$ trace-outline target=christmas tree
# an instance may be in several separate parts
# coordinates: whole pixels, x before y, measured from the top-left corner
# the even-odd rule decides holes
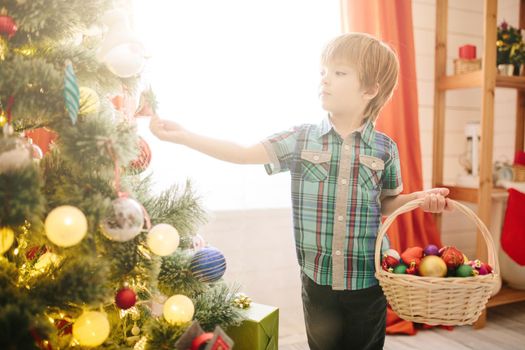
[[[2,0],[0,9],[0,349],[58,349],[81,348],[122,349],[176,349],[175,343],[189,330],[192,320],[197,320],[204,331],[212,331],[218,324],[224,328],[242,321],[240,309],[234,305],[236,287],[227,286],[221,279],[225,268],[225,257],[215,248],[205,247],[195,234],[197,227],[205,221],[205,215],[189,180],[181,186],[175,185],[154,196],[151,191],[152,178],[144,173],[151,156],[147,143],[136,134],[135,114],[152,114],[156,106],[151,91],[140,91],[140,73],[145,63],[143,47],[135,38],[128,24],[126,12],[118,9],[113,1],[103,0],[84,1],[80,0]],[[43,136],[54,140],[52,145],[31,143],[31,139]],[[133,105],[136,95],[141,97],[139,108]]]

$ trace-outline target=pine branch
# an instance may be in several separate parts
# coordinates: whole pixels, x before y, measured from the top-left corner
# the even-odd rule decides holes
[[[110,300],[113,296],[113,292],[108,284],[109,268],[105,260],[94,257],[85,256],[75,259],[67,259],[61,264],[59,268],[50,269],[49,274],[45,274],[31,286],[29,293],[33,298],[50,307],[55,307],[64,310],[70,309],[72,305],[88,305],[92,307],[97,307],[101,304]]]
[[[169,296],[177,294],[182,294],[191,298],[196,295],[205,291],[207,286],[195,279],[190,269],[191,255],[188,251],[178,250],[170,256],[162,258],[162,259],[158,276],[158,290],[165,295]]]
[[[202,328],[206,331],[213,331],[216,325],[220,325],[224,330],[231,326],[239,325],[245,317],[239,308],[234,306],[233,301],[235,298],[235,294],[239,291],[239,287],[237,286],[230,287],[224,283],[216,283],[210,288],[203,293],[196,296],[194,302],[196,311],[194,318],[198,320]]]
[[[11,39],[14,43],[19,45],[29,42],[33,43],[42,42],[56,42],[65,38],[71,38],[80,32],[84,32],[88,28],[95,23],[99,22],[102,14],[114,5],[113,1],[101,0],[93,0],[89,1],[77,0],[55,0],[51,1],[43,0],[34,0],[21,2],[16,0],[4,0],[2,6],[6,7],[9,15],[13,17],[17,25],[18,30],[15,36]]]

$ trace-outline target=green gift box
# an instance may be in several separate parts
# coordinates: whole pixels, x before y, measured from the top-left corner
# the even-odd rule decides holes
[[[251,303],[250,307],[246,309],[247,319],[243,321],[240,326],[228,328],[226,333],[231,337],[234,342],[233,350],[278,350],[279,308],[255,303]]]

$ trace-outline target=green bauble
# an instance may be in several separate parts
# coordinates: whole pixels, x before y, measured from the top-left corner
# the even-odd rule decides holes
[[[398,264],[394,269],[394,273],[397,274],[405,274],[406,272],[407,266],[403,264]]]
[[[462,264],[464,265],[460,265],[456,270],[456,276],[459,277],[472,277],[473,275],[473,268],[469,265],[468,265]]]

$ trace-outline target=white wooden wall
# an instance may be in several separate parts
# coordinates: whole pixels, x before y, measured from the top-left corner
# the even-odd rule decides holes
[[[416,54],[416,66],[418,85],[419,113],[424,185],[425,189],[431,186],[432,164],[432,143],[434,88],[435,5],[436,0],[412,0],[413,10],[414,35]],[[465,147],[464,125],[468,121],[480,120],[481,112],[481,96],[480,89],[463,90],[447,92],[446,105],[446,123],[444,177],[446,183],[454,183],[457,175],[463,172],[458,160]],[[466,44],[477,45],[478,58],[482,52],[483,9],[483,0],[449,0],[449,13],[447,59],[447,74],[453,74],[453,59],[458,57],[458,47]],[[494,159],[513,159],[516,92],[511,89],[497,88],[495,102]],[[443,222],[443,243],[455,245],[470,255],[474,254],[475,235],[473,226],[465,222],[459,213],[445,215]],[[505,20],[513,26],[518,27],[518,12],[519,0],[499,0],[498,5],[498,24]]]

